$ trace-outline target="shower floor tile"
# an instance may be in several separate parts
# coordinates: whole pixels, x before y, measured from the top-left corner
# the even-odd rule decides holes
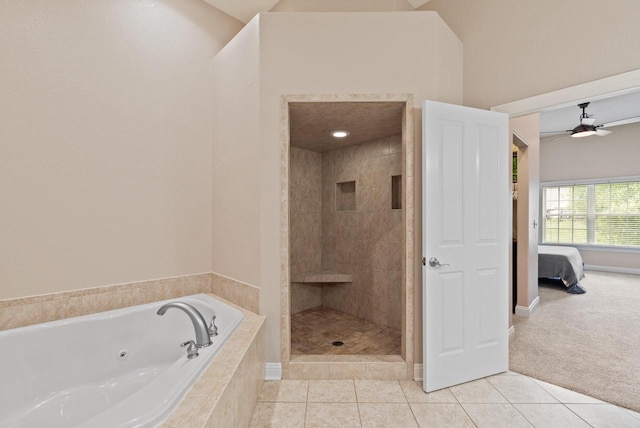
[[[401,331],[392,328],[378,325],[369,321],[326,307],[321,306],[291,315],[291,353],[295,355],[305,354],[324,355],[355,355],[359,354],[376,355],[399,355],[401,350]],[[334,341],[344,342],[342,346],[333,346]]]

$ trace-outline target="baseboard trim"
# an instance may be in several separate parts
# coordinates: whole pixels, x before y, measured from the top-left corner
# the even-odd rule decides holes
[[[282,367],[281,363],[271,363],[267,362],[266,365],[265,376],[265,380],[281,380],[282,378]]]
[[[523,306],[516,306],[515,311],[515,315],[518,316],[529,318],[535,311],[539,305],[540,301],[538,296],[536,296],[536,297],[532,303],[527,307]]]
[[[417,363],[415,364],[414,365],[414,374],[413,376],[415,381],[421,381],[424,379],[423,364],[421,363]]]
[[[633,274],[640,275],[640,269],[609,266],[591,265],[585,265],[585,270],[588,271],[588,270],[608,272],[616,273]]]

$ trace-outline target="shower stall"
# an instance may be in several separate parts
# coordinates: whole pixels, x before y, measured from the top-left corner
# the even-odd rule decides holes
[[[404,260],[405,248],[405,223],[403,201],[403,126],[404,102],[289,102],[289,244],[291,355],[402,355],[402,339],[405,308]],[[344,131],[341,136],[332,136],[333,131]]]

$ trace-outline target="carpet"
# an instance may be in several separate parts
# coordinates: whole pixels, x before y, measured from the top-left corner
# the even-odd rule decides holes
[[[581,283],[588,292],[580,295],[566,293],[565,287],[552,280],[540,280],[539,287],[540,305],[530,318],[514,317],[515,332],[510,341],[510,370],[570,389],[608,402],[640,412],[640,276],[590,271]]]

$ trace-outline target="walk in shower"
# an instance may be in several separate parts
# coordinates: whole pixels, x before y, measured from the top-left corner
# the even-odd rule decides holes
[[[405,249],[403,199],[403,122],[404,102],[291,102],[289,106],[290,140],[289,161],[289,244],[291,355],[401,355],[402,335],[405,310],[404,261]],[[346,136],[338,138],[331,135],[335,131],[345,131]]]

